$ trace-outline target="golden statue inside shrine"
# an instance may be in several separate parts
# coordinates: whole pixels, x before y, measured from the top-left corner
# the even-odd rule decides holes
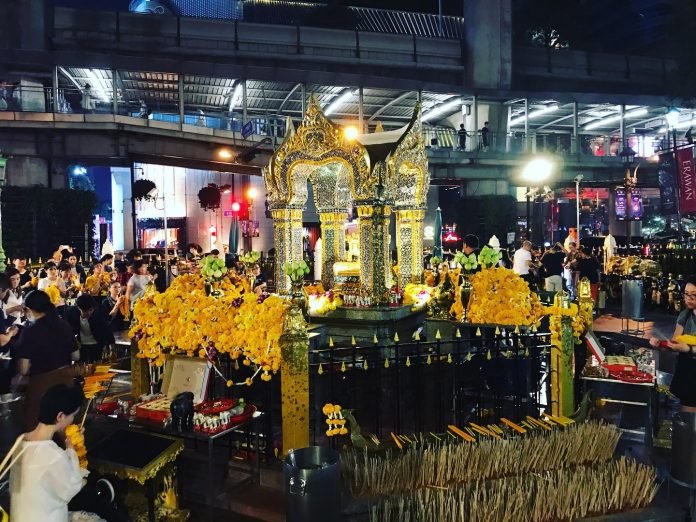
[[[323,246],[322,263],[322,282],[325,288],[332,288],[335,275],[359,274],[360,283],[372,296],[376,303],[382,302],[391,283],[391,261],[389,226],[393,211],[396,221],[396,245],[400,286],[419,280],[422,269],[423,221],[429,184],[428,163],[421,131],[420,106],[416,105],[411,121],[403,128],[393,131],[359,135],[351,139],[324,115],[316,100],[312,96],[302,123],[294,130],[291,125],[282,144],[274,154],[263,173],[274,226],[274,239],[277,256],[275,279],[278,291],[288,291],[288,283],[282,269],[285,263],[300,260],[302,256],[302,213],[308,197],[307,182],[312,184],[315,205],[319,214]],[[357,241],[347,252],[345,226],[350,208],[356,208],[358,217]],[[357,250],[358,262],[353,260]]]

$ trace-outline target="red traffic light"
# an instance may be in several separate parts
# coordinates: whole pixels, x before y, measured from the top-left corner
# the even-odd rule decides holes
[[[231,210],[236,213],[237,212],[239,212],[241,207],[239,202],[234,201],[234,202],[231,203]]]

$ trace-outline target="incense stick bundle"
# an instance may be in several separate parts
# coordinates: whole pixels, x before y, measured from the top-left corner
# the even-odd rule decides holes
[[[453,485],[483,480],[495,479],[515,475],[522,475],[604,462],[611,459],[621,435],[615,426],[593,422],[588,422],[560,430],[529,432],[525,435],[502,439],[483,437],[474,444],[449,437],[441,440],[421,438],[401,451],[388,451],[383,454],[371,454],[365,451],[349,450],[342,455],[344,475],[353,497],[375,497],[396,494],[429,487],[449,487]]]
[[[503,520],[511,522],[546,522],[567,521],[645,507],[652,501],[657,490],[656,475],[654,468],[623,458],[593,465],[584,465],[574,469],[560,469],[541,474],[532,474],[513,476],[495,480],[471,482],[451,488],[425,488],[397,497],[389,497],[371,507],[370,522],[424,521],[453,522],[488,522],[492,520]]]

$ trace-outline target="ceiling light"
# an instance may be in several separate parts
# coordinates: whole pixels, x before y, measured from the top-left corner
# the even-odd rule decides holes
[[[455,109],[460,107],[462,103],[460,97],[454,97],[443,103],[427,111],[421,117],[422,123],[432,119],[437,119],[442,116]]]
[[[221,159],[228,160],[232,158],[234,154],[228,149],[224,148],[218,150],[217,154]]]
[[[545,158],[535,158],[526,165],[522,173],[522,177],[524,180],[533,184],[538,184],[546,180],[550,177],[553,167],[553,163]]]
[[[348,88],[343,91],[328,104],[324,108],[324,113],[327,117],[334,112],[342,105],[355,95],[358,93],[358,89],[354,89]]]
[[[559,106],[555,104],[553,105],[549,105],[529,113],[529,119],[533,119],[544,114],[558,110]],[[510,122],[510,126],[516,125],[525,121],[525,116],[521,116],[513,119]]]
[[[621,114],[615,114],[615,115],[604,118],[590,122],[589,124],[585,125],[584,129],[586,131],[609,125],[611,123],[621,120]],[[639,108],[624,113],[624,119],[640,117],[645,115],[649,112],[647,108]]]

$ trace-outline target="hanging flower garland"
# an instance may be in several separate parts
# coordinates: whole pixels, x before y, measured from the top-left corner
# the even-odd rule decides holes
[[[268,380],[280,369],[281,355],[278,342],[282,331],[283,319],[287,306],[286,300],[277,296],[257,296],[250,290],[248,281],[242,278],[226,276],[220,280],[221,296],[206,295],[205,278],[194,273],[178,276],[165,292],[147,295],[136,302],[134,309],[134,324],[128,333],[137,343],[140,358],[146,358],[157,366],[162,366],[168,353],[184,354],[190,357],[197,356],[215,361],[220,353],[228,354],[233,360],[241,360],[243,365],[255,367],[255,372],[252,378],[246,380],[243,384],[250,384],[258,374],[262,380]]]
[[[329,426],[325,434],[329,437],[348,434],[348,430],[345,425],[346,424],[346,420],[343,415],[341,406],[337,404],[326,403],[322,409],[322,412],[327,416],[326,423]]]

